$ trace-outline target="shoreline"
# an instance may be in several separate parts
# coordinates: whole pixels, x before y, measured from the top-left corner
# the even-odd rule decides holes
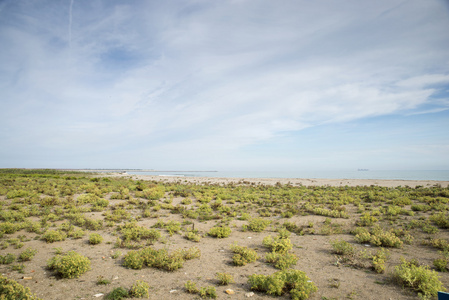
[[[225,185],[230,184],[272,185],[280,184],[285,185],[289,184],[293,186],[324,186],[339,187],[350,186],[348,187],[365,186],[396,187],[402,186],[414,188],[418,186],[426,187],[439,186],[445,188],[449,186],[449,181],[423,180],[395,180],[373,179],[332,179],[310,178],[239,178],[217,177],[196,177],[174,176],[141,175],[137,175],[124,173],[109,173],[107,174],[101,174],[100,177],[119,177],[137,180],[155,181],[159,182],[172,183],[211,184],[221,184]]]

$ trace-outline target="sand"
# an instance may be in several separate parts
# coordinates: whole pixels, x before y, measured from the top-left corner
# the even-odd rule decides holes
[[[196,177],[174,176],[135,175],[123,173],[109,173],[101,176],[123,177],[131,178],[135,180],[146,180],[162,182],[178,182],[185,183],[202,184],[206,183],[211,184],[224,184],[224,185],[233,183],[238,184],[251,184],[274,185],[279,183],[283,185],[290,184],[294,186],[331,186],[335,187],[342,186],[374,186],[391,187],[406,186],[414,188],[418,186],[427,187],[438,186],[445,187],[449,187],[449,181],[421,180],[391,180],[369,179],[323,179],[317,178],[313,179],[291,178],[236,178],[214,177]]]

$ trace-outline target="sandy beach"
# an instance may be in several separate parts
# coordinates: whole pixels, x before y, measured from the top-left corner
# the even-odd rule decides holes
[[[173,182],[200,184],[218,184],[222,185],[233,184],[250,184],[273,185],[280,184],[285,185],[289,184],[295,186],[351,186],[374,186],[391,187],[406,186],[414,188],[418,186],[427,187],[438,186],[445,187],[449,187],[449,181],[421,180],[391,180],[369,179],[323,179],[317,178],[313,179],[293,178],[238,178],[216,177],[195,177],[173,176],[138,175],[123,173],[108,173],[100,176],[122,177],[131,178],[134,180],[143,180],[172,183]]]

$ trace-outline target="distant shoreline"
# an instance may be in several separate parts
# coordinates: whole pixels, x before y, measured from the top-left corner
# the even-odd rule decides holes
[[[116,177],[129,178],[135,180],[142,180],[173,183],[207,184],[234,184],[273,185],[280,184],[285,185],[289,184],[293,186],[327,186],[340,187],[349,186],[353,187],[358,186],[372,186],[393,187],[406,186],[414,188],[418,186],[426,187],[439,186],[445,188],[449,186],[449,181],[425,180],[395,180],[373,179],[327,179],[315,178],[311,179],[305,178],[239,178],[217,177],[193,177],[170,175],[172,176],[142,175],[119,173],[113,173],[109,174],[102,174],[101,177]]]

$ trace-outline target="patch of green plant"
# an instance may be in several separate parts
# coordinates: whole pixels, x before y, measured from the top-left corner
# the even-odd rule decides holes
[[[3,300],[41,300],[36,295],[32,294],[29,288],[22,285],[13,280],[8,278],[3,275],[0,275],[0,298]]]
[[[235,281],[232,275],[227,273],[222,272],[218,272],[217,274],[216,272],[216,277],[220,285],[227,285],[231,283],[234,283]]]
[[[16,265],[12,265],[11,268],[12,271],[18,271],[20,273],[24,273],[25,265],[23,264],[14,264]]]
[[[206,287],[202,287],[199,289],[199,293],[200,297],[205,298],[213,298],[213,299],[217,298],[216,288],[212,286],[208,286]]]
[[[444,229],[448,229],[449,227],[449,215],[446,215],[446,214],[442,212],[431,216],[430,219],[433,222],[439,227]]]
[[[130,297],[139,298],[148,298],[149,296],[149,291],[150,287],[148,283],[140,280],[139,280],[135,282],[129,291],[129,295]]]
[[[442,272],[447,272],[449,269],[449,265],[448,267],[449,260],[445,258],[438,258],[440,259],[435,259],[433,262],[433,264],[437,271]]]
[[[120,241],[118,246],[123,247],[132,248],[132,244],[131,241],[138,242],[142,240],[146,240],[152,242],[157,241],[161,236],[160,232],[155,229],[150,229],[143,227],[131,222],[132,223],[127,223],[119,227],[120,232],[122,233],[122,237]]]
[[[268,295],[279,296],[289,292],[292,299],[299,300],[308,299],[312,293],[316,292],[317,288],[314,283],[310,281],[310,278],[306,276],[305,272],[298,270],[294,270],[290,269],[277,272],[271,275],[250,275],[248,281],[251,286],[251,289],[254,290],[267,293]]]
[[[295,255],[290,253],[281,253],[271,252],[266,255],[265,259],[268,263],[272,264],[275,268],[283,270],[290,268],[296,264],[299,258]]]
[[[9,264],[13,263],[16,259],[15,255],[11,253],[7,253],[7,254],[3,256],[1,254],[0,257],[0,264]]]
[[[331,243],[333,250],[334,253],[339,255],[348,256],[353,256],[355,252],[353,245],[343,240],[333,240],[335,241],[331,241]]]
[[[100,244],[103,240],[103,238],[100,234],[96,233],[93,233],[89,235],[89,244],[94,245]]]
[[[290,222],[284,222],[282,226],[289,231],[294,233],[298,235],[304,235],[304,230],[303,228],[299,226],[294,223]]]
[[[359,220],[356,223],[357,226],[372,226],[374,223],[378,222],[378,219],[370,214],[369,212],[364,212],[366,213],[363,213]]]
[[[269,220],[264,219],[260,218],[255,218],[250,220],[248,225],[243,225],[243,230],[245,231],[262,232],[269,224],[270,226],[271,221]]]
[[[231,250],[234,254],[232,258],[234,265],[239,266],[243,266],[249,263],[255,262],[256,260],[260,258],[256,251],[250,248],[242,246],[239,246],[235,244],[231,246]]]
[[[165,224],[162,220],[158,220],[158,221],[153,227],[159,228],[163,228],[167,230],[170,236],[171,236],[175,233],[178,233],[181,229],[181,223],[176,221],[170,221],[166,223]]]
[[[224,238],[229,237],[232,231],[230,227],[226,226],[222,226],[224,227],[215,227],[211,228],[207,235],[209,235],[213,237],[220,238]]]
[[[391,247],[398,248],[402,247],[403,243],[400,238],[396,236],[393,232],[389,231],[385,231],[379,226],[375,226],[369,231],[364,228],[359,227],[354,231],[355,235],[355,240],[361,243],[370,243],[377,246],[386,247]]]
[[[65,232],[58,230],[48,230],[42,235],[42,239],[46,241],[47,243],[51,243],[59,241],[63,241],[67,238],[67,234]]]
[[[184,237],[189,240],[191,241],[198,242],[201,240],[201,236],[195,231],[188,231],[185,235]]]
[[[34,256],[37,252],[37,250],[36,249],[28,248],[25,251],[21,252],[18,258],[18,261],[30,261]]]
[[[111,281],[105,278],[101,275],[97,277],[97,280],[96,284],[99,285],[107,285],[111,283]]]
[[[389,255],[389,251],[383,248],[382,248],[378,250],[375,255],[372,256],[372,267],[376,273],[384,273],[385,271],[385,264],[387,260]]]
[[[199,292],[199,290],[196,286],[196,283],[189,280],[185,283],[185,285],[184,286],[187,292],[191,294],[195,294]]]
[[[412,261],[408,261],[402,258],[401,259],[401,264],[395,267],[394,273],[394,277],[397,281],[399,283],[410,288],[421,295],[423,297],[428,298],[437,296],[438,291],[444,291],[446,290],[442,284],[439,277],[438,273],[430,269],[426,266],[419,266],[416,262]]]
[[[122,287],[116,287],[118,288],[114,288],[106,297],[107,300],[121,300],[125,298],[129,297],[129,295],[128,290]]]
[[[188,260],[200,257],[201,253],[197,247],[192,247],[188,249],[183,249],[174,251],[170,253],[165,249],[155,250],[150,247],[149,247],[136,251],[131,251],[127,253],[124,257],[124,261],[123,265],[128,268],[135,269],[141,269],[145,266],[150,267],[161,269],[168,271],[174,271],[182,267],[185,260]]]
[[[268,248],[271,252],[278,253],[286,253],[290,250],[291,250],[293,246],[290,239],[288,238],[282,238],[279,236],[273,238],[271,234],[263,239],[263,245]]]
[[[90,260],[86,257],[74,251],[70,251],[65,254],[61,255],[57,255],[50,259],[47,263],[48,268],[56,271],[57,274],[64,278],[77,278],[89,270],[90,270]]]

